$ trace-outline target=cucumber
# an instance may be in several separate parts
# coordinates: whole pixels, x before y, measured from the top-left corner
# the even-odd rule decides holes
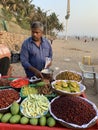
[[[42,81],[37,83],[36,82],[36,87],[41,87],[45,85],[46,83]]]
[[[30,84],[30,87],[41,87],[45,85],[46,83],[42,81],[34,84]]]
[[[36,84],[31,84],[28,86],[32,87],[36,87]]]

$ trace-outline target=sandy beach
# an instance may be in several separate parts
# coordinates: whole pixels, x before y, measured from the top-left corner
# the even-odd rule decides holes
[[[75,38],[68,38],[68,40],[67,41],[63,39],[58,39],[54,40],[52,45],[53,51],[53,62],[51,67],[54,71],[54,76],[59,72],[63,70],[71,70],[79,72],[81,72],[81,71],[78,64],[79,61],[82,61],[84,55],[85,56],[90,56],[91,58],[91,66],[92,64],[95,68],[96,73],[98,73],[98,52],[97,54],[98,48],[98,40],[96,39],[95,38],[93,42],[92,39],[88,39],[85,43],[85,39],[81,39],[79,40]],[[97,108],[98,106],[98,94],[96,94],[96,89],[91,85],[93,85],[93,81],[89,80],[88,79],[85,83],[86,89],[85,93],[88,99],[96,104]],[[12,63],[13,69],[12,76],[25,76],[25,73],[22,66],[21,67],[21,63],[14,63],[13,65]]]

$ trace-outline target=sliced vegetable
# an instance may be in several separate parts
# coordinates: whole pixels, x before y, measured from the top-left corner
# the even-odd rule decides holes
[[[28,85],[29,84],[29,80],[25,78],[18,78],[20,79],[16,79],[11,82],[10,85],[11,86],[15,88],[20,88],[25,85]]]

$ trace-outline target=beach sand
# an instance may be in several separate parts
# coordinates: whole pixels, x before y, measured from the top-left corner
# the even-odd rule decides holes
[[[91,66],[92,64],[95,68],[96,73],[98,73],[98,48],[98,41],[96,38],[93,42],[92,39],[90,39],[85,42],[85,39],[81,39],[79,40],[75,38],[68,38],[68,40],[67,41],[63,39],[58,39],[54,40],[52,45],[53,51],[53,62],[51,67],[54,71],[54,76],[61,71],[66,70],[71,70],[79,72],[81,72],[81,71],[78,64],[79,61],[82,61],[84,55],[85,56],[90,56],[91,58]],[[86,88],[85,93],[87,98],[94,103],[98,108],[98,94],[96,94],[96,90],[94,86],[93,88],[93,81],[89,80],[86,80],[85,84]],[[23,67],[22,68],[21,63],[14,63],[13,65],[12,63],[13,69],[12,75],[15,76],[25,76],[25,73]]]

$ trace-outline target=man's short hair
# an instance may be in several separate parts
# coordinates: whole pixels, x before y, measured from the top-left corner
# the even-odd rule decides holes
[[[34,29],[32,28],[36,29],[37,28],[41,30],[42,31],[44,31],[44,27],[42,23],[38,21],[34,21],[36,22],[32,22],[31,25],[31,29]]]

